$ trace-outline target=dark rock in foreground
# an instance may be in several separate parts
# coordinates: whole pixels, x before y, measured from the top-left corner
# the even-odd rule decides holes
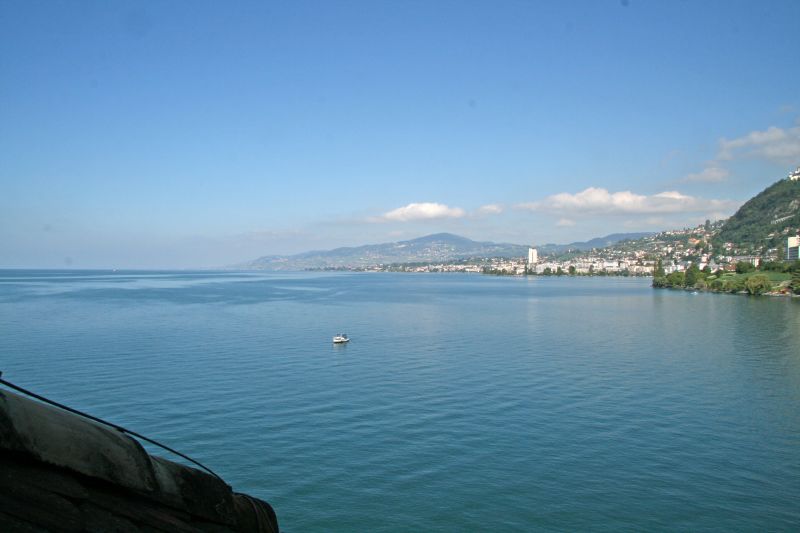
[[[138,442],[122,432],[2,389],[0,393],[0,531],[203,531],[226,532],[245,531],[278,532],[276,515],[268,503],[233,491],[221,480],[204,472],[148,454]]]

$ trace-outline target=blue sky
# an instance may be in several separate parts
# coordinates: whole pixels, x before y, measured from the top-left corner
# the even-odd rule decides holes
[[[85,268],[184,268],[228,265],[264,255],[400,240],[446,230],[475,239],[535,244],[582,240],[614,232],[662,230],[730,215],[743,202],[800,164],[800,46],[796,38],[800,2],[534,1],[105,2],[1,1],[0,6],[0,267]]]

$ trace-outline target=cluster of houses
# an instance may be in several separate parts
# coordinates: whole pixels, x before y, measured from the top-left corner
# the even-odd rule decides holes
[[[527,272],[535,274],[548,274],[563,273],[588,275],[597,274],[644,276],[652,275],[660,258],[665,274],[684,271],[694,264],[701,270],[708,268],[713,272],[718,270],[735,272],[737,264],[743,262],[752,264],[757,269],[765,258],[755,255],[730,255],[722,254],[714,256],[708,253],[693,254],[680,246],[666,246],[658,253],[647,252],[640,250],[630,252],[623,258],[607,256],[618,255],[619,251],[612,248],[601,250],[591,254],[566,260],[550,259],[529,264]],[[791,262],[800,259],[800,236],[787,237],[785,257],[779,258],[775,255],[766,259],[773,260],[783,259]],[[515,273],[522,274],[526,271],[518,267]]]
[[[541,257],[536,248],[530,248],[526,258],[485,258],[425,264],[376,265],[361,270],[416,272],[453,272],[519,275],[611,275],[648,276],[652,275],[659,259],[666,274],[684,271],[694,263],[701,269],[708,267],[711,271],[724,270],[734,271],[737,263],[744,261],[758,267],[763,258],[753,255],[727,255],[723,253],[713,256],[697,243],[709,242],[690,235],[705,232],[707,228],[701,227],[664,233],[674,240],[666,242],[655,236],[631,243],[622,243],[608,248],[598,249],[568,258]],[[787,259],[797,258],[800,247],[800,237],[790,237],[787,242]]]
[[[735,271],[737,263],[746,262],[758,267],[764,258],[757,255],[735,255],[736,248],[726,242],[722,250],[712,254],[710,239],[717,228],[706,224],[690,229],[670,231],[635,241],[619,243],[608,248],[598,249],[569,257],[540,256],[536,248],[530,247],[526,258],[483,258],[426,264],[376,265],[362,270],[417,272],[454,272],[520,275],[608,275],[651,276],[660,260],[665,273],[685,271],[694,263],[701,269]],[[797,260],[800,253],[800,235],[787,237],[784,260]],[[766,259],[777,260],[777,251],[773,251],[774,257],[768,255]]]
[[[605,273],[615,275],[624,273],[628,275],[643,276],[651,275],[655,266],[655,261],[641,257],[632,257],[628,259],[610,259],[590,254],[582,257],[566,260],[549,260],[538,262],[529,266],[529,272],[536,274],[556,274],[560,273],[569,274],[588,275]]]

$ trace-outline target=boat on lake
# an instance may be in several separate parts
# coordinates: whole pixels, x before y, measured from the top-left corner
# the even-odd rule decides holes
[[[333,337],[333,343],[336,344],[341,344],[349,342],[349,337],[345,334],[338,334]]]

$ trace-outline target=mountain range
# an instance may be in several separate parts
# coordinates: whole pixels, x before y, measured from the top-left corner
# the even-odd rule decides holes
[[[286,256],[265,256],[236,267],[251,270],[280,270],[291,271],[313,269],[357,268],[381,264],[446,262],[460,259],[502,257],[526,257],[529,246],[525,245],[484,241],[476,241],[460,236],[448,233],[438,233],[410,240],[353,247],[343,247],[325,251],[312,251]],[[584,242],[576,242],[564,245],[548,244],[537,247],[540,253],[560,253],[570,250],[587,250],[609,246],[621,241],[636,239],[651,235],[652,233],[618,233]]]

